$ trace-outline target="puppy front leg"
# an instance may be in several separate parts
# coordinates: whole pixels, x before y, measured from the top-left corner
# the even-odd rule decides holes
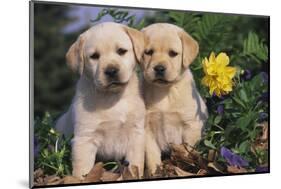
[[[139,177],[142,178],[144,169],[144,147],[145,143],[144,129],[142,128],[143,129],[138,129],[136,132],[131,135],[129,140],[129,144],[126,155],[126,159],[129,163],[129,168],[132,173],[133,173],[132,168],[133,165],[138,167]],[[132,175],[135,176],[137,175]]]
[[[201,138],[202,132],[202,128],[204,124],[202,121],[198,120],[199,121],[191,121],[185,124],[183,130],[183,142],[188,144],[192,146],[194,146]]]
[[[146,129],[146,136],[145,153],[146,164],[147,170],[149,175],[153,175],[156,171],[158,165],[159,167],[161,164],[161,150],[158,145],[155,138],[151,132],[150,129]]]
[[[97,151],[97,147],[93,142],[90,137],[74,137],[74,139],[72,139],[72,162],[73,170],[72,174],[76,177],[81,179],[85,178],[83,176],[89,173],[89,172],[92,168],[94,164]]]

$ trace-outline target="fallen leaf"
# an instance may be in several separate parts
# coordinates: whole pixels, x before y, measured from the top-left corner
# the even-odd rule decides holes
[[[63,184],[68,184],[81,183],[81,180],[76,177],[72,176],[65,176],[63,179]]]
[[[44,174],[43,170],[40,168],[36,170],[35,170],[34,174],[34,178],[37,178],[43,176]]]
[[[44,184],[47,185],[53,185],[62,184],[63,180],[59,177],[54,175],[50,175],[52,176],[48,176],[44,178]]]
[[[257,151],[264,150],[268,150],[268,122],[263,122],[257,126],[262,128],[262,130],[261,134],[257,137],[255,141],[251,146],[251,151],[256,154],[257,154]]]
[[[44,183],[44,178],[42,177],[38,177],[40,178],[37,178],[34,184],[37,185],[43,185]]]
[[[174,169],[177,175],[180,176],[191,176],[196,174],[192,173],[191,173],[183,170],[178,167],[174,167]]]
[[[193,156],[191,155],[190,157],[189,154],[190,154],[186,149],[184,145],[180,145],[170,144],[171,150],[171,160],[175,162],[183,162],[189,164],[193,166],[195,166]]]
[[[117,180],[121,175],[120,174],[107,171],[105,171],[102,176],[101,179],[101,181],[105,182],[108,181],[117,181]]]
[[[208,162],[208,167],[213,169],[217,172],[222,173],[224,173],[223,169],[220,165],[215,162],[210,162],[209,164]]]
[[[121,181],[124,180],[122,175],[122,173],[118,179],[117,177],[117,181]]]
[[[183,144],[183,145],[188,153],[189,153],[189,156],[192,156],[193,159],[199,159],[197,158],[201,157],[199,152],[195,150],[196,149],[192,146],[186,143]]]
[[[234,166],[227,166],[227,172],[230,173],[244,173],[248,172],[246,169],[241,167],[241,168]]]
[[[263,125],[262,134],[260,138],[261,141],[267,141],[268,139],[268,122],[264,122]]]
[[[200,169],[204,169],[207,170],[208,168],[208,161],[200,156],[197,161],[199,161],[197,163],[198,165],[196,166]]]
[[[171,150],[172,151],[171,154],[171,158],[180,159],[187,159],[189,154],[185,147],[182,145],[170,144]]]
[[[216,151],[212,149],[208,151],[208,160],[209,162],[213,162],[215,158],[216,152]]]
[[[100,162],[94,165],[94,166],[89,173],[88,173],[83,181],[83,183],[91,182],[95,182],[100,181],[100,179],[104,171],[103,164],[104,163]]]
[[[200,169],[196,174],[197,175],[207,175],[208,172],[204,169]]]
[[[147,177],[152,178],[150,177],[155,178],[159,178],[163,176],[162,166],[160,166],[158,165],[154,174],[152,175],[147,175]]]
[[[124,167],[122,174],[123,181],[124,180],[130,180],[134,179],[134,178],[128,167]]]
[[[140,178],[139,175],[139,170],[137,166],[133,165],[132,165],[128,167],[130,168],[129,169],[131,173],[134,178],[139,179]]]

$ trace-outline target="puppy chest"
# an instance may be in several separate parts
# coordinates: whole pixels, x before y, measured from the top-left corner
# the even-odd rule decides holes
[[[100,145],[98,149],[98,154],[103,157],[107,159],[120,159],[124,157],[126,153],[127,147],[128,149],[129,139],[129,135],[128,131],[121,126],[119,127],[108,127],[108,129],[103,129],[104,132],[103,133],[102,139],[100,143]]]
[[[162,150],[166,149],[169,143],[180,144],[182,143],[182,134],[183,126],[184,126],[181,114],[177,112],[151,112],[153,113],[149,113],[147,117],[148,125],[152,131],[159,145]]]
[[[99,154],[105,158],[116,159],[120,159],[124,157],[127,151],[130,142],[130,138],[135,131],[135,126],[131,124],[131,123],[127,116],[123,115],[125,117],[119,117],[118,119],[108,118],[108,119],[101,122],[100,123],[96,132],[101,134],[101,139],[98,151]]]

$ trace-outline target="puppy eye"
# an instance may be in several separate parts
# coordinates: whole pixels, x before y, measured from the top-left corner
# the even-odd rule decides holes
[[[120,48],[117,50],[117,52],[120,56],[124,55],[127,51],[126,49]]]
[[[172,50],[169,51],[169,56],[172,57],[174,57],[178,55],[178,53]]]
[[[100,55],[98,52],[93,53],[90,57],[92,59],[99,59]]]
[[[148,49],[150,50],[145,50],[144,54],[145,52],[145,54],[150,56],[154,53],[153,49]]]

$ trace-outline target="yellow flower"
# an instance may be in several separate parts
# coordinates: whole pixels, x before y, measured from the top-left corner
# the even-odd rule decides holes
[[[235,75],[236,71],[236,67],[227,66],[229,63],[229,58],[225,53],[221,53],[216,57],[214,53],[213,52],[210,54],[209,61],[206,57],[202,62],[205,75],[203,79],[202,80],[203,85],[209,87],[209,92],[212,96],[214,93],[218,96],[220,96],[228,93],[233,90],[232,89],[233,85],[234,84],[232,80]]]

